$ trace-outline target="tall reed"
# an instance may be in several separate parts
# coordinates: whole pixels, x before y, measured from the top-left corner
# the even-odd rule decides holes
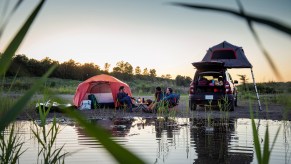
[[[6,133],[8,132],[9,135],[5,134],[5,130],[0,133],[0,163],[6,164],[11,163],[15,163],[19,162],[19,157],[27,150],[22,150],[22,147],[24,143],[21,138],[21,136],[16,133],[14,124],[12,124],[9,128],[8,126]]]
[[[272,150],[276,142],[278,135],[280,131],[281,126],[279,127],[277,131],[274,139],[271,146],[270,148],[269,141],[270,143],[269,134],[269,127],[267,123],[265,134],[264,141],[263,145],[261,145],[261,143],[259,139],[259,133],[258,128],[256,125],[254,118],[253,112],[251,106],[250,108],[251,120],[253,133],[253,137],[255,149],[256,154],[258,163],[261,164],[265,164],[269,163],[270,158]],[[262,151],[261,149],[262,146]]]
[[[45,109],[45,106],[39,106],[38,111],[39,109],[40,122],[38,125],[35,120],[33,123],[34,127],[35,128],[31,128],[31,130],[38,142],[41,147],[41,148],[38,153],[38,157],[42,156],[42,160],[44,160],[40,163],[50,164],[48,163],[64,163],[65,155],[68,153],[62,153],[62,148],[63,150],[64,145],[59,148],[55,148],[55,143],[58,135],[60,131],[60,128],[56,121],[56,119],[54,116],[53,121],[51,126],[48,130],[47,127],[47,116],[49,112],[51,107],[48,107],[48,109]]]

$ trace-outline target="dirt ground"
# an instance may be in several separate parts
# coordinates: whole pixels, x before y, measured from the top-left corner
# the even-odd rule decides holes
[[[175,112],[177,113],[170,115],[175,117],[190,118],[199,118],[203,119],[208,117],[213,118],[223,118],[227,117],[232,118],[250,118],[250,109],[254,110],[254,118],[260,119],[281,120],[291,120],[291,112],[286,112],[285,107],[279,104],[265,104],[261,101],[262,111],[259,111],[259,109],[257,101],[250,101],[248,100],[238,101],[238,105],[234,111],[221,111],[217,108],[212,107],[212,109],[207,108],[203,107],[197,107],[197,111],[190,111],[188,107],[188,97],[182,97],[178,106],[177,106],[172,109],[177,111]],[[106,109],[102,108],[103,109],[85,110],[79,111],[89,119],[102,119],[116,117],[137,117],[150,118],[154,118],[159,116],[158,114],[150,113],[145,113],[141,110],[130,113],[123,110],[110,109]],[[25,113],[19,116],[18,119],[30,119],[29,116],[37,120],[38,117],[36,112]],[[71,103],[72,103],[73,95],[59,95],[64,99]],[[58,117],[67,117],[61,113],[50,113],[49,118],[55,115]],[[152,97],[143,97],[146,99]],[[29,117],[26,117],[28,113]]]

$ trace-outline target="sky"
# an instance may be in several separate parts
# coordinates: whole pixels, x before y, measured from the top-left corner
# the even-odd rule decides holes
[[[158,76],[169,74],[174,78],[178,75],[193,77],[195,70],[191,63],[201,61],[209,48],[224,41],[228,41],[232,44],[243,47],[245,54],[252,64],[256,82],[283,81],[291,81],[291,63],[291,38],[282,32],[254,22],[254,27],[263,45],[270,54],[283,78],[277,79],[250,31],[245,20],[227,14],[200,10],[194,10],[172,5],[171,2],[185,2],[222,7],[238,10],[238,6],[235,0],[218,1],[214,0],[88,0],[84,1],[78,0],[47,0],[16,54],[24,54],[29,58],[40,60],[46,57],[62,62],[72,59],[80,63],[95,63],[103,69],[105,63],[111,64],[111,69],[121,60],[129,63],[134,67],[139,66],[143,69],[155,69]],[[272,0],[242,0],[245,12],[273,19],[291,27],[291,0],[276,1]],[[39,1],[35,0],[23,1],[20,7],[10,19],[4,33],[0,39],[0,52],[4,51],[7,45],[30,14]],[[249,69],[230,69],[233,79],[239,80],[238,74],[245,74],[251,83],[252,79]],[[0,0],[0,19],[3,20],[4,10],[8,2],[8,12],[16,2],[16,0]]]

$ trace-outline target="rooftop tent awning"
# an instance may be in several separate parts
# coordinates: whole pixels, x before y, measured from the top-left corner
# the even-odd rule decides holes
[[[252,68],[252,66],[251,64],[246,57],[242,48],[231,44],[225,41],[223,42],[208,49],[208,50],[202,61],[218,61],[223,62],[226,64],[224,66],[227,68]]]

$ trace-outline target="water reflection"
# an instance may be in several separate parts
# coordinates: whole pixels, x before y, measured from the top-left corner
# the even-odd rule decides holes
[[[111,127],[111,130],[112,136],[117,137],[125,137],[130,131],[130,129],[132,125],[132,122],[135,120],[132,118],[116,118],[112,120],[113,124]]]
[[[130,129],[134,120],[133,118],[114,118],[112,119],[90,119],[91,123],[98,125],[102,127],[106,130],[114,137],[123,137],[127,136],[130,131]],[[83,128],[78,125],[76,125],[75,128],[78,136],[78,140],[79,144],[88,146],[91,148],[103,148],[103,147],[99,142],[92,138],[88,136]],[[127,141],[123,140],[120,140],[118,141],[121,145],[125,142]]]
[[[221,120],[211,119],[179,118],[168,118],[161,117],[157,118],[122,118],[91,120],[91,122],[102,126],[111,134],[113,139],[139,156],[148,163],[243,163],[256,163],[256,158],[254,152],[251,123],[249,119],[225,119]],[[99,142],[86,135],[81,127],[76,124],[69,126],[65,124],[61,124],[62,131],[58,136],[56,148],[65,144],[64,148],[66,152],[72,153],[72,155],[66,156],[65,163],[78,163],[82,162],[91,163],[116,163]],[[270,138],[272,142],[279,126],[283,126],[279,134],[278,139],[271,155],[270,163],[290,163],[290,152],[289,147],[291,131],[291,125],[290,121],[285,122],[260,120],[259,135],[263,140],[267,122],[269,124]],[[38,151],[38,145],[30,130],[32,123],[31,121],[17,121],[16,124],[21,129],[17,132],[22,136],[24,143],[23,149],[28,149],[21,157],[20,163],[35,163]],[[4,135],[8,135],[9,127],[4,131]]]
[[[183,145],[183,149],[179,149],[176,155],[180,154],[194,163],[252,163],[254,154],[252,143],[251,146],[245,145],[243,146],[238,144],[239,138],[236,133],[237,120],[233,119],[197,119],[193,118],[181,120],[177,118],[160,117],[158,118],[117,118],[109,120],[100,119],[98,120],[91,120],[91,122],[98,124],[108,130],[114,137],[118,137],[118,142],[123,145],[130,145],[131,141],[127,138],[139,134],[135,132],[131,132],[131,128],[141,131],[153,126],[154,127],[154,131],[156,143],[156,151],[154,163],[168,163],[171,158],[170,155],[181,144]],[[78,135],[78,140],[80,144],[89,146],[90,147],[99,148],[103,147],[99,143],[87,137],[82,128],[77,126],[76,128]],[[154,146],[154,143],[147,141],[150,145]],[[184,139],[182,144],[180,140],[181,136]],[[191,152],[191,147],[195,149]],[[192,159],[188,159],[191,157],[195,157]]]
[[[190,119],[192,124],[190,137],[193,142],[196,154],[198,158],[194,159],[194,163],[226,163],[251,163],[253,160],[253,147],[245,147],[239,151],[235,152],[231,149],[236,147],[235,146],[231,146],[233,142],[232,140],[238,140],[235,133],[236,124],[236,120],[232,119],[208,119],[204,120],[198,119]]]
[[[179,126],[177,122],[178,121],[173,118],[172,118],[164,117],[166,118],[161,117],[156,119],[155,118],[155,123],[156,137],[158,140],[161,139],[163,133],[166,132],[166,135],[169,141],[170,140],[173,138],[173,131],[175,130],[179,130]]]
[[[171,152],[172,148],[174,148],[177,143],[176,142],[176,135],[180,133],[179,132],[180,127],[177,120],[174,118],[162,117],[160,117],[154,120],[155,125],[155,129],[157,144],[157,149],[155,163],[163,162],[168,161],[169,155]]]

